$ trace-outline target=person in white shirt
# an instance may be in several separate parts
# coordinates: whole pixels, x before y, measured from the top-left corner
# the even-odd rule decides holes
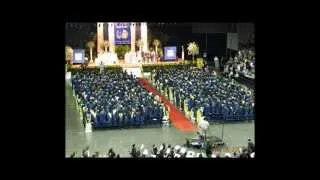
[[[104,66],[102,60],[100,63],[100,74],[102,74],[104,69]]]
[[[213,75],[216,76],[217,75],[216,71],[213,71]]]
[[[218,69],[219,69],[219,60],[217,56],[214,57],[215,68]]]
[[[238,57],[234,57],[234,62],[238,62]]]

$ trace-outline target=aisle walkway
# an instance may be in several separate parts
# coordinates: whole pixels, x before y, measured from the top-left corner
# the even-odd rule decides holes
[[[189,132],[193,132],[197,130],[197,128],[186,118],[184,114],[173,105],[167,98],[163,96],[146,80],[142,78],[138,78],[141,85],[150,92],[151,92],[154,94],[159,96],[166,106],[170,108],[169,118],[174,126],[178,129],[182,131]]]

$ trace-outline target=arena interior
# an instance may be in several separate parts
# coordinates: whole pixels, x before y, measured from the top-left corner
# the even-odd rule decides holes
[[[67,22],[66,26],[65,51],[66,70],[65,95],[65,108],[66,112],[65,123],[65,158],[71,158],[250,158],[255,158],[255,60],[254,23],[159,23],[137,22],[114,22],[78,23]]]

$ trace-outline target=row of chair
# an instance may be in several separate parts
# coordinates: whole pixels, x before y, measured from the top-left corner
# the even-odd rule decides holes
[[[121,121],[118,115],[111,118],[107,118],[109,117],[104,113],[99,113],[95,116],[92,114],[90,114],[91,121],[94,128],[98,128],[117,127],[123,128],[128,127],[140,127],[146,125],[158,125],[162,124],[163,117],[163,113],[158,112],[160,113],[152,114],[154,115],[146,117],[144,116],[134,116],[133,118],[129,117],[123,117]],[[84,111],[83,113],[83,117],[87,117]]]

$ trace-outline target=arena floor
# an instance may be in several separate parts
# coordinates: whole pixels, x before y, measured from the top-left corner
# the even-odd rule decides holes
[[[65,135],[66,139],[66,146],[65,153],[67,158],[72,152],[77,152],[76,158],[80,155],[84,147],[89,146],[90,148],[90,152],[94,152],[98,151],[102,153],[105,152],[112,147],[115,153],[119,153],[121,157],[129,157],[129,152],[131,148],[131,145],[135,143],[139,148],[142,143],[147,149],[151,150],[153,144],[158,145],[165,142],[166,144],[177,145],[181,145],[185,143],[185,139],[195,137],[196,133],[190,133],[182,132],[173,127],[153,128],[127,129],[119,130],[120,129],[110,130],[104,130],[94,131],[89,134],[84,133],[84,128],[82,123],[76,110],[75,103],[73,99],[71,86],[66,83],[66,110],[65,127],[66,131]],[[250,122],[238,123],[229,123],[224,125],[224,141],[228,147],[237,146],[246,146],[248,137],[254,139],[254,121]],[[210,125],[209,135],[221,137],[222,125]]]

